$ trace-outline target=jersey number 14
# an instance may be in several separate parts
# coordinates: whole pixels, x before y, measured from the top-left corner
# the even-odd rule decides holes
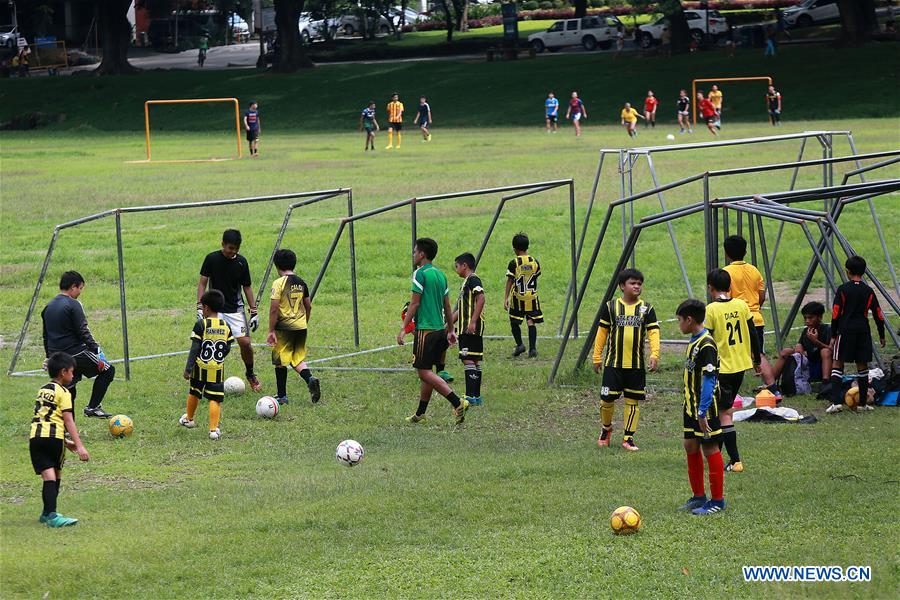
[[[537,278],[530,276],[526,279],[525,275],[522,275],[516,278],[514,283],[516,290],[519,295],[524,295],[531,292],[533,294],[537,292]]]

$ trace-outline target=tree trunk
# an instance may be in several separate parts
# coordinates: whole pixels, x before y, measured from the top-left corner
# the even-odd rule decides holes
[[[304,0],[274,0],[275,18],[278,40],[278,46],[276,50],[273,68],[276,72],[285,73],[291,73],[303,68],[310,68],[316,66],[306,55],[305,50],[300,40],[298,25],[299,16],[303,9]]]
[[[401,0],[401,11],[400,20],[398,25],[395,30],[396,39],[401,39],[403,31],[406,25],[406,11],[409,5],[409,0]]]
[[[447,0],[439,0],[444,12],[447,34],[446,43],[452,43],[452,39],[454,27],[454,20],[452,11],[450,7],[451,3]]]
[[[140,70],[128,63],[127,56],[131,34],[131,26],[127,19],[127,11],[131,3],[130,0],[102,0],[97,6],[101,39],[102,53],[101,63],[94,72],[99,75],[113,75],[134,73]]]
[[[574,6],[575,10],[574,17],[577,18],[582,18],[586,16],[588,3],[587,0],[574,0]]]
[[[877,31],[878,25],[874,0],[838,0],[842,28],[841,41],[846,44],[853,45],[859,45],[869,39],[872,33]]]
[[[460,21],[460,26],[459,31],[463,32],[468,31],[469,0],[462,0],[462,13]]]
[[[672,52],[677,53],[687,49],[691,40],[691,35],[683,9],[679,6],[672,12],[666,14],[670,27]]]

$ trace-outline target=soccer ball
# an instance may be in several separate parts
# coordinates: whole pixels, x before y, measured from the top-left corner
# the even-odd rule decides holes
[[[131,418],[125,415],[115,415],[109,419],[108,426],[110,435],[115,438],[120,439],[130,436],[134,428],[133,423]]]
[[[257,415],[264,418],[271,419],[278,415],[279,407],[278,402],[270,396],[264,396],[257,401],[256,410]]]
[[[245,382],[240,378],[236,376],[231,376],[226,379],[224,383],[224,390],[225,394],[238,395],[245,393]]]
[[[614,534],[619,535],[631,534],[637,532],[641,525],[641,516],[634,508],[627,506],[623,506],[616,509],[612,514],[610,520],[610,524]]]
[[[353,440],[345,440],[338,445],[336,452],[336,456],[337,460],[346,466],[352,467],[358,464],[364,458],[364,450],[360,443]]]
[[[666,139],[670,141],[674,141],[675,140],[675,136],[672,134],[668,134],[666,137]]]

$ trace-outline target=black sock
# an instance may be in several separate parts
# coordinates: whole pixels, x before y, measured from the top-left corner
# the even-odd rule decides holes
[[[303,369],[299,374],[302,379],[308,384],[312,378],[311,370],[307,369]]]
[[[428,407],[429,401],[420,399],[418,407],[416,411],[416,416],[423,416],[426,412]]]
[[[56,512],[57,504],[57,496],[58,492],[57,488],[56,481],[43,481],[42,493],[43,507],[43,514],[47,515]]]
[[[110,385],[114,379],[115,369],[113,365],[110,365],[95,378],[92,389],[91,397],[88,407],[94,408],[100,405]]]
[[[841,369],[833,368],[831,372],[830,384],[831,388],[832,404],[836,404],[838,405],[843,404],[842,383],[842,378],[843,374]]]
[[[467,364],[464,366],[465,388],[465,395],[470,398],[478,396],[475,390],[477,377],[476,373],[477,367],[473,364]]]
[[[246,376],[248,379],[253,377],[254,375],[254,364],[252,362],[244,364],[246,368],[245,372]]]
[[[867,402],[867,396],[869,384],[868,379],[869,374],[868,369],[862,371],[858,371],[857,378],[859,389],[859,398],[858,402],[859,406],[866,406]]]
[[[436,373],[437,372],[439,372],[444,371],[446,366],[445,363],[437,363],[435,366]]]
[[[517,346],[523,346],[522,334],[521,330],[521,326],[519,321],[510,319],[511,327],[512,334]]]
[[[477,364],[474,372],[475,376],[473,387],[474,396],[481,398],[482,369]]]
[[[287,367],[276,367],[275,369],[277,392],[278,397],[283,398],[287,396],[286,390],[287,380]]]
[[[61,478],[58,478],[56,481],[56,488],[57,494],[59,493],[61,485]]]
[[[740,462],[740,458],[737,446],[736,435],[736,431],[733,424],[722,427],[722,441],[723,441],[730,459],[730,463],[735,463]]]
[[[451,390],[449,394],[446,397],[451,404],[454,408],[458,408],[460,405],[460,398]]]
[[[536,350],[537,330],[535,325],[528,325],[529,350]]]

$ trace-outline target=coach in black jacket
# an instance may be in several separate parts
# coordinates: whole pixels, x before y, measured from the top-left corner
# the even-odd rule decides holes
[[[83,414],[89,417],[108,418],[113,416],[102,409],[101,404],[108,388],[114,377],[115,369],[102,355],[98,344],[93,337],[89,329],[82,305],[77,299],[83,290],[85,282],[81,274],[75,271],[67,271],[62,275],[59,286],[61,293],[48,303],[41,313],[43,324],[43,342],[46,356],[61,351],[73,356],[76,362],[74,379],[69,387],[74,403],[76,396],[76,385],[82,377],[95,378],[90,401]]]

